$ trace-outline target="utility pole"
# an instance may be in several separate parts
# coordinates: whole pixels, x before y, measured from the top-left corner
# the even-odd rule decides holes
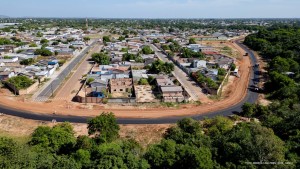
[[[51,91],[52,91],[51,97],[53,97],[54,93],[53,88],[53,82],[51,82],[50,87],[51,87]]]
[[[86,80],[84,84],[85,96],[85,105],[87,105],[87,98],[86,85]]]

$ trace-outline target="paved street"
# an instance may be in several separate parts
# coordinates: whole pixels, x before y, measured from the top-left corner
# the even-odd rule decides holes
[[[100,51],[103,46],[99,44],[96,44],[95,46],[84,59],[82,62],[75,71],[68,81],[60,88],[55,97],[54,100],[66,100],[70,101],[75,95],[78,90],[79,90],[80,86],[82,85],[80,80],[78,80],[82,78],[82,75],[87,74],[92,67],[92,65],[89,60],[90,59],[92,54],[96,52],[100,52]],[[72,92],[75,91],[76,91],[76,92]]]
[[[195,82],[184,72],[175,64],[174,65],[174,71],[172,72],[173,74],[178,80],[189,94],[191,96],[191,100],[196,101],[197,101],[202,98],[206,97],[205,94],[202,93],[202,90],[199,85]],[[168,59],[166,55],[162,53],[152,44],[149,44],[153,51],[154,50],[156,54],[159,58],[160,59],[165,62],[172,62],[172,61]]]
[[[34,101],[41,102],[47,101],[58,88],[60,85],[64,80],[71,72],[78,63],[85,57],[87,52],[96,44],[96,42],[95,40],[92,44],[85,49],[65,67],[57,76],[54,80],[49,83],[45,84],[44,88],[42,90],[37,96],[38,97],[34,98]]]

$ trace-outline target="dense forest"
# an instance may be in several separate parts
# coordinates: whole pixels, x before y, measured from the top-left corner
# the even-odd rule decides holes
[[[273,103],[268,106],[255,105],[247,104],[244,105],[242,115],[249,117],[253,117],[257,118],[261,121],[262,125],[273,129],[276,135],[280,137],[284,141],[290,156],[300,161],[300,103],[300,65],[299,67],[300,59],[300,27],[292,27],[286,26],[284,27],[271,27],[268,29],[264,29],[255,34],[250,35],[245,39],[244,43],[254,50],[258,51],[261,56],[268,62],[268,66],[265,68],[269,71],[264,75],[267,80],[264,86],[264,92]],[[298,169],[299,167],[299,161],[298,163]]]
[[[120,138],[119,133],[120,126],[116,123],[116,120],[112,113],[102,113],[102,114],[88,121],[88,130],[89,136],[81,136],[75,137],[71,123],[62,123],[58,124],[53,127],[43,126],[37,127],[27,142],[21,142],[16,139],[4,137],[0,137],[0,168],[10,168],[14,169],[23,168],[68,168],[72,169],[81,168],[126,168],[130,169],[139,168],[155,168],[194,169],[201,168],[205,169],[220,168],[296,168],[296,159],[295,154],[289,152],[290,145],[285,143],[282,139],[275,135],[272,129],[263,126],[259,123],[255,122],[242,122],[234,124],[238,120],[234,118],[218,117],[200,122],[187,118],[178,121],[176,125],[167,129],[163,136],[162,140],[158,143],[143,147],[132,138]]]

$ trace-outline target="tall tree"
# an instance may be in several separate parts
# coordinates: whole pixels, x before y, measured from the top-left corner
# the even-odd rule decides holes
[[[89,135],[95,135],[95,138],[101,142],[110,142],[118,138],[119,137],[119,133],[118,133],[120,128],[113,113],[111,112],[109,113],[102,113],[101,115],[94,118],[88,121],[88,131]]]

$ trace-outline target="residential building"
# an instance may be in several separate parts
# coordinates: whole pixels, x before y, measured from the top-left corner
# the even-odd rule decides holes
[[[131,92],[133,87],[133,82],[131,78],[122,78],[118,79],[110,79],[109,86],[111,94],[112,93],[116,93]]]

